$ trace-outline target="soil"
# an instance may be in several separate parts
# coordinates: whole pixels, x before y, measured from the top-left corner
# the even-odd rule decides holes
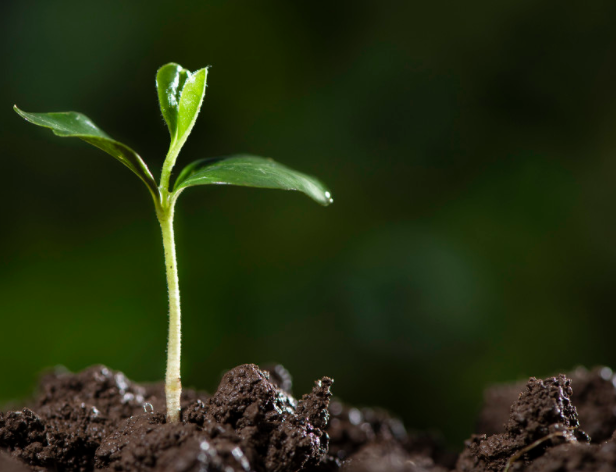
[[[332,397],[332,379],[325,377],[315,382],[312,391],[297,399],[291,393],[291,375],[280,365],[258,367],[249,363],[227,371],[214,395],[191,390],[183,392],[181,423],[169,424],[165,422],[164,389],[162,384],[138,384],[103,366],[92,367],[80,373],[52,373],[42,378],[38,396],[21,410],[0,413],[0,472],[64,471],[171,472],[474,472],[616,471],[616,378],[609,368],[578,369],[566,375],[488,388],[476,429],[459,456],[449,453],[430,435],[408,432],[400,421],[383,410],[351,407]]]

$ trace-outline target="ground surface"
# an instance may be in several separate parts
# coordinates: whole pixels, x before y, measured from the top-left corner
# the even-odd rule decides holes
[[[57,373],[42,378],[39,396],[22,410],[0,413],[0,472],[94,471],[151,472],[365,472],[417,472],[602,471],[616,471],[616,380],[610,369],[577,370],[569,374],[541,380],[532,378],[526,383],[497,386],[486,391],[484,408],[479,418],[476,434],[472,435],[459,457],[445,452],[431,436],[407,433],[401,422],[382,410],[352,408],[331,397],[332,380],[326,377],[316,381],[313,390],[297,399],[292,396],[291,375],[279,365],[262,370],[254,365],[242,365],[226,373],[214,395],[188,390],[182,394],[182,423],[166,424],[164,413],[164,392],[161,384],[142,385],[131,382],[123,374],[99,365],[77,374]]]

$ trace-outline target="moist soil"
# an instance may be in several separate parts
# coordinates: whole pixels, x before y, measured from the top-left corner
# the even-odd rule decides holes
[[[0,413],[0,472],[64,471],[181,472],[475,472],[616,471],[616,378],[609,368],[578,369],[566,375],[492,387],[486,390],[475,433],[465,443],[460,455],[449,453],[431,435],[408,432],[400,421],[383,410],[374,408],[354,408],[332,397],[332,379],[325,377],[315,382],[312,391],[299,398],[293,397],[291,376],[281,365],[263,367],[247,364],[227,371],[214,395],[186,389],[182,397],[181,423],[165,423],[164,385],[133,383],[122,374],[102,366],[95,366],[79,373],[52,373],[41,378],[38,396],[23,409]]]

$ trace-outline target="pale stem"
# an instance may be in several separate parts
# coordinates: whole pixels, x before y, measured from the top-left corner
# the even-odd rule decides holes
[[[181,380],[180,369],[181,347],[181,325],[180,296],[173,225],[174,207],[173,203],[164,206],[158,212],[158,218],[161,226],[165,260],[168,289],[169,307],[169,325],[165,387],[167,411],[167,422],[178,422],[180,415]]]
[[[168,153],[165,159],[161,175],[160,184],[160,189],[164,192],[168,192],[169,184],[170,179],[172,170],[182,145],[178,146],[174,138],[173,139]]]

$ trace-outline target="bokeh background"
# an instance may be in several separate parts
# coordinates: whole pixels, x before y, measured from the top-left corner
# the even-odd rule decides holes
[[[439,430],[455,448],[471,433],[486,384],[532,376],[544,376],[579,365],[616,364],[616,28],[616,3],[608,1],[570,3],[530,0],[489,2],[319,1],[114,1],[103,2],[19,0],[0,6],[0,155],[2,164],[0,254],[0,403],[29,396],[42,369],[61,364],[74,371],[101,362],[143,382],[163,378],[166,340],[166,290],[159,230],[145,186],[113,159],[80,141],[56,138],[50,132],[27,124],[10,110],[14,102],[27,111],[82,111],[111,135],[137,149],[157,176],[168,145],[168,134],[158,108],[153,78],[158,67],[172,60],[193,70],[211,64],[208,92],[200,118],[179,160],[179,167],[197,158],[243,152],[268,156],[323,179],[332,189],[336,204],[325,209],[296,193],[233,188],[199,188],[184,192],[177,210],[177,234],[184,323],[183,384],[213,390],[224,370],[242,363],[282,362],[294,376],[296,393],[302,394],[322,375],[335,377],[335,394],[356,405],[381,405],[399,414],[410,428]]]

